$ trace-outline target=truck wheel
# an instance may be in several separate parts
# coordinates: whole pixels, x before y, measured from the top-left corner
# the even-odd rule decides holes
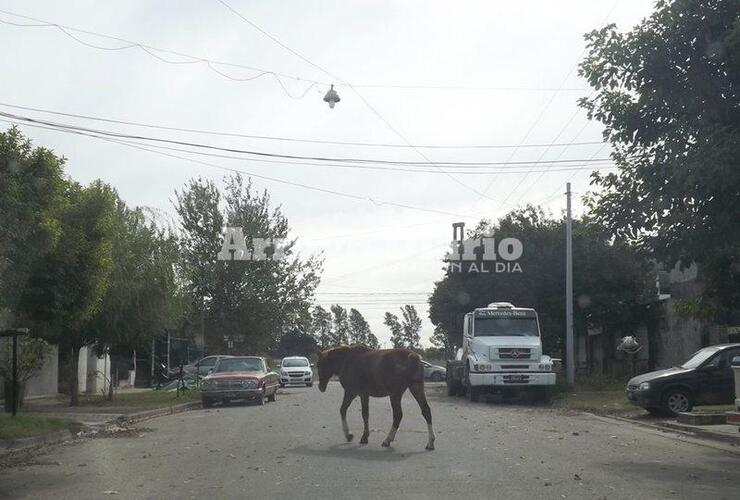
[[[449,396],[453,396],[457,395],[458,392],[458,388],[454,385],[453,384],[448,382],[447,387],[447,395]]]
[[[468,389],[468,396],[470,401],[473,402],[479,402],[480,398],[481,390],[479,387],[473,386],[469,386]]]

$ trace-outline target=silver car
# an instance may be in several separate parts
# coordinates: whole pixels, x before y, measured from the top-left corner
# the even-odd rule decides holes
[[[422,363],[424,367],[424,375],[425,379],[437,382],[445,380],[446,376],[446,368],[440,366],[434,365],[422,360]]]
[[[186,373],[196,373],[201,376],[207,375],[215,366],[220,359],[232,357],[227,355],[209,355],[193,363],[183,366],[183,371]]]

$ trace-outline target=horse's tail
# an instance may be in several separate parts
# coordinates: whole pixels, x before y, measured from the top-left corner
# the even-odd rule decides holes
[[[409,352],[407,362],[407,372],[409,381],[409,385],[421,383],[423,384],[424,380],[424,368],[421,361],[421,357],[417,353],[413,352]]]

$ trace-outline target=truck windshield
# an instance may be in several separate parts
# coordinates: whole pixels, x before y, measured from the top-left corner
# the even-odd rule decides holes
[[[539,336],[537,322],[535,318],[476,318],[475,323],[474,335],[477,337],[484,336]]]

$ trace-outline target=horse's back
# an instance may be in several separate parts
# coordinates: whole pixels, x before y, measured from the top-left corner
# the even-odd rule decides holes
[[[362,394],[379,397],[402,392],[412,385],[423,383],[423,369],[420,356],[412,351],[405,349],[389,349],[375,350],[364,348],[356,351],[340,377],[343,385],[347,388]]]

